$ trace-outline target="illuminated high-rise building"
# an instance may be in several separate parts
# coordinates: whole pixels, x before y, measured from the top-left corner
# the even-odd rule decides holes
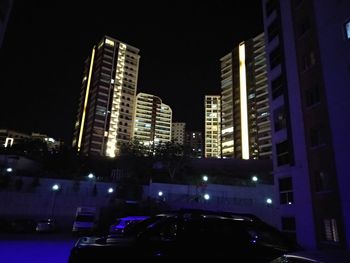
[[[137,140],[146,146],[152,146],[171,141],[172,110],[168,105],[164,104],[160,98],[154,95],[143,93],[139,93],[136,99],[135,120],[133,138]]]
[[[205,136],[204,140],[205,146],[204,157],[209,158],[221,158],[221,100],[220,96],[214,95],[215,96],[209,95],[205,95]]]
[[[14,0],[1,0],[0,3],[0,48],[1,48],[4,38],[4,36],[6,32],[7,24],[9,20],[10,15]]]
[[[182,122],[173,122],[172,125],[172,140],[173,142],[178,144],[183,145],[185,144],[186,134],[185,136],[185,131],[186,123]]]
[[[265,50],[264,33],[246,41],[242,42],[229,53],[220,59],[221,65],[221,86],[222,108],[222,142],[221,147],[223,158],[260,159],[267,159],[271,158],[271,132],[269,112],[269,107]]]
[[[72,146],[84,155],[96,155],[114,157],[118,154],[121,144],[129,142],[132,138],[133,132],[133,123],[137,85],[139,61],[140,58],[138,49],[113,38],[106,36],[93,48],[89,58],[85,62],[79,105]]]
[[[188,147],[190,154],[190,156],[198,158],[202,158],[203,156],[203,139],[202,132],[194,131],[186,131],[185,145]]]
[[[343,248],[350,249],[350,182],[349,169],[350,157],[349,153],[350,145],[349,135],[350,125],[349,119],[350,113],[350,1],[328,1],[310,0],[306,1],[286,0],[262,0],[266,38],[270,103],[273,123],[272,135],[274,173],[276,192],[275,211],[281,216],[280,227],[284,232],[296,237],[298,243],[305,249],[335,249]]]

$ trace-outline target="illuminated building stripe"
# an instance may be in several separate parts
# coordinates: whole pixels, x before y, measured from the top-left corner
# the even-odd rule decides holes
[[[80,151],[82,139],[83,132],[85,121],[86,110],[88,101],[90,86],[91,78],[93,67],[95,52],[95,46],[92,51],[91,59],[90,64],[88,80],[87,85],[85,96],[83,112],[80,127],[80,129],[78,141],[77,150]]]
[[[247,103],[247,97],[246,76],[245,54],[245,45],[243,41],[239,46],[239,59],[240,67],[239,65],[240,79],[240,95],[241,117],[241,132],[242,154],[242,159],[249,159],[249,135],[248,124]]]

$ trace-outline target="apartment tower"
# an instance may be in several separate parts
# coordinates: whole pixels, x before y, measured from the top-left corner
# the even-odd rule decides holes
[[[272,154],[271,145],[271,134],[267,79],[267,71],[266,66],[264,33],[246,41],[242,42],[229,53],[220,59],[221,67],[222,128],[221,149],[223,158],[256,159],[270,159]]]
[[[210,95],[206,95],[204,103],[205,103],[205,146],[204,157],[209,158],[221,158],[221,100],[220,96],[214,95],[215,96]]]
[[[171,140],[172,114],[172,110],[168,105],[164,104],[160,98],[154,95],[143,93],[138,93],[136,100],[135,118],[134,129],[134,139],[137,140],[146,146],[152,147],[159,144],[172,141]]]
[[[263,0],[264,25],[267,47],[269,90],[273,126],[272,134],[274,174],[278,195],[276,202],[281,218],[280,226],[282,230],[295,236],[299,244],[308,249],[350,247],[350,184],[349,169],[350,157],[349,153],[350,145],[349,137],[350,123],[348,119],[350,115],[350,70],[350,1],[325,1],[311,0],[305,1],[279,0]]]
[[[182,145],[184,145],[185,141],[185,131],[186,123],[182,122],[173,122],[172,125],[172,141],[175,143]]]
[[[197,158],[202,158],[203,156],[203,139],[202,132],[188,131],[186,134],[185,145],[189,148],[191,156]]]
[[[138,49],[113,38],[106,36],[92,49],[91,55],[85,62],[83,77],[81,88],[78,112],[73,139],[73,145],[78,151],[84,155],[96,155],[114,157],[118,154],[121,144],[129,142],[131,140],[133,132],[133,117],[137,85],[139,61],[140,58]]]

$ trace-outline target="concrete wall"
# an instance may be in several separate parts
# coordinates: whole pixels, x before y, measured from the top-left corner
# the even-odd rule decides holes
[[[12,180],[9,186],[5,189],[0,190],[0,217],[15,218],[24,218],[41,219],[53,216],[62,225],[67,226],[71,226],[75,216],[76,208],[80,206],[93,206],[99,208],[107,206],[111,197],[107,190],[111,187],[115,189],[116,185],[112,183],[108,183],[96,182],[97,195],[93,195],[94,181],[80,181],[78,188],[76,182],[68,180],[64,180],[48,178],[41,178],[37,187],[33,188],[32,185],[34,178],[28,177],[22,177],[23,183],[21,190],[16,190],[14,181],[20,177],[13,176]],[[254,214],[269,224],[276,226],[278,221],[276,210],[274,203],[267,204],[266,199],[271,198],[273,203],[275,199],[273,195],[273,185],[268,185],[256,184],[255,186],[245,187],[218,185],[209,184],[205,185],[183,185],[153,183],[143,187],[143,200],[152,199],[164,202],[173,209],[186,208],[196,208]],[[52,191],[53,184],[58,184],[61,190],[56,192]],[[210,200],[204,200],[203,195],[206,193],[210,195]],[[159,197],[158,192],[163,191],[163,196]]]
[[[13,176],[7,189],[0,190],[0,217],[13,219],[18,218],[29,218],[37,220],[47,218],[52,216],[58,220],[61,226],[71,226],[75,216],[76,208],[80,206],[92,206],[100,208],[107,205],[111,195],[107,193],[109,188],[112,187],[115,189],[115,185],[108,183],[96,182],[96,194],[93,193],[95,182],[91,181],[80,181],[78,187],[75,181],[45,178],[39,180],[39,186],[35,187],[32,186],[34,178],[28,177],[22,177],[23,183],[21,190],[15,190],[15,181],[18,177]],[[51,189],[54,184],[60,185],[60,190],[56,192]]]
[[[232,186],[208,184],[206,185],[182,185],[168,184],[152,183],[148,188],[144,188],[144,195],[161,201],[165,201],[172,209],[185,208],[196,208],[213,210],[230,211],[240,213],[251,213],[257,216],[266,222],[277,227],[279,222],[279,218],[277,215],[277,209],[274,203],[276,199],[274,196],[274,185],[263,185],[258,183],[254,186]],[[203,198],[204,194],[209,194],[210,199],[206,200]],[[266,201],[268,198],[272,198],[272,204],[267,204]],[[160,197],[159,195],[160,190],[164,194]]]

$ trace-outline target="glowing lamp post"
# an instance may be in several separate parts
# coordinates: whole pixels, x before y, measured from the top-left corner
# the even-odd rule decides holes
[[[60,190],[60,186],[58,184],[54,184],[51,188],[51,189],[53,192],[53,198],[51,210],[51,218],[53,218],[55,205],[56,201],[57,192]]]

